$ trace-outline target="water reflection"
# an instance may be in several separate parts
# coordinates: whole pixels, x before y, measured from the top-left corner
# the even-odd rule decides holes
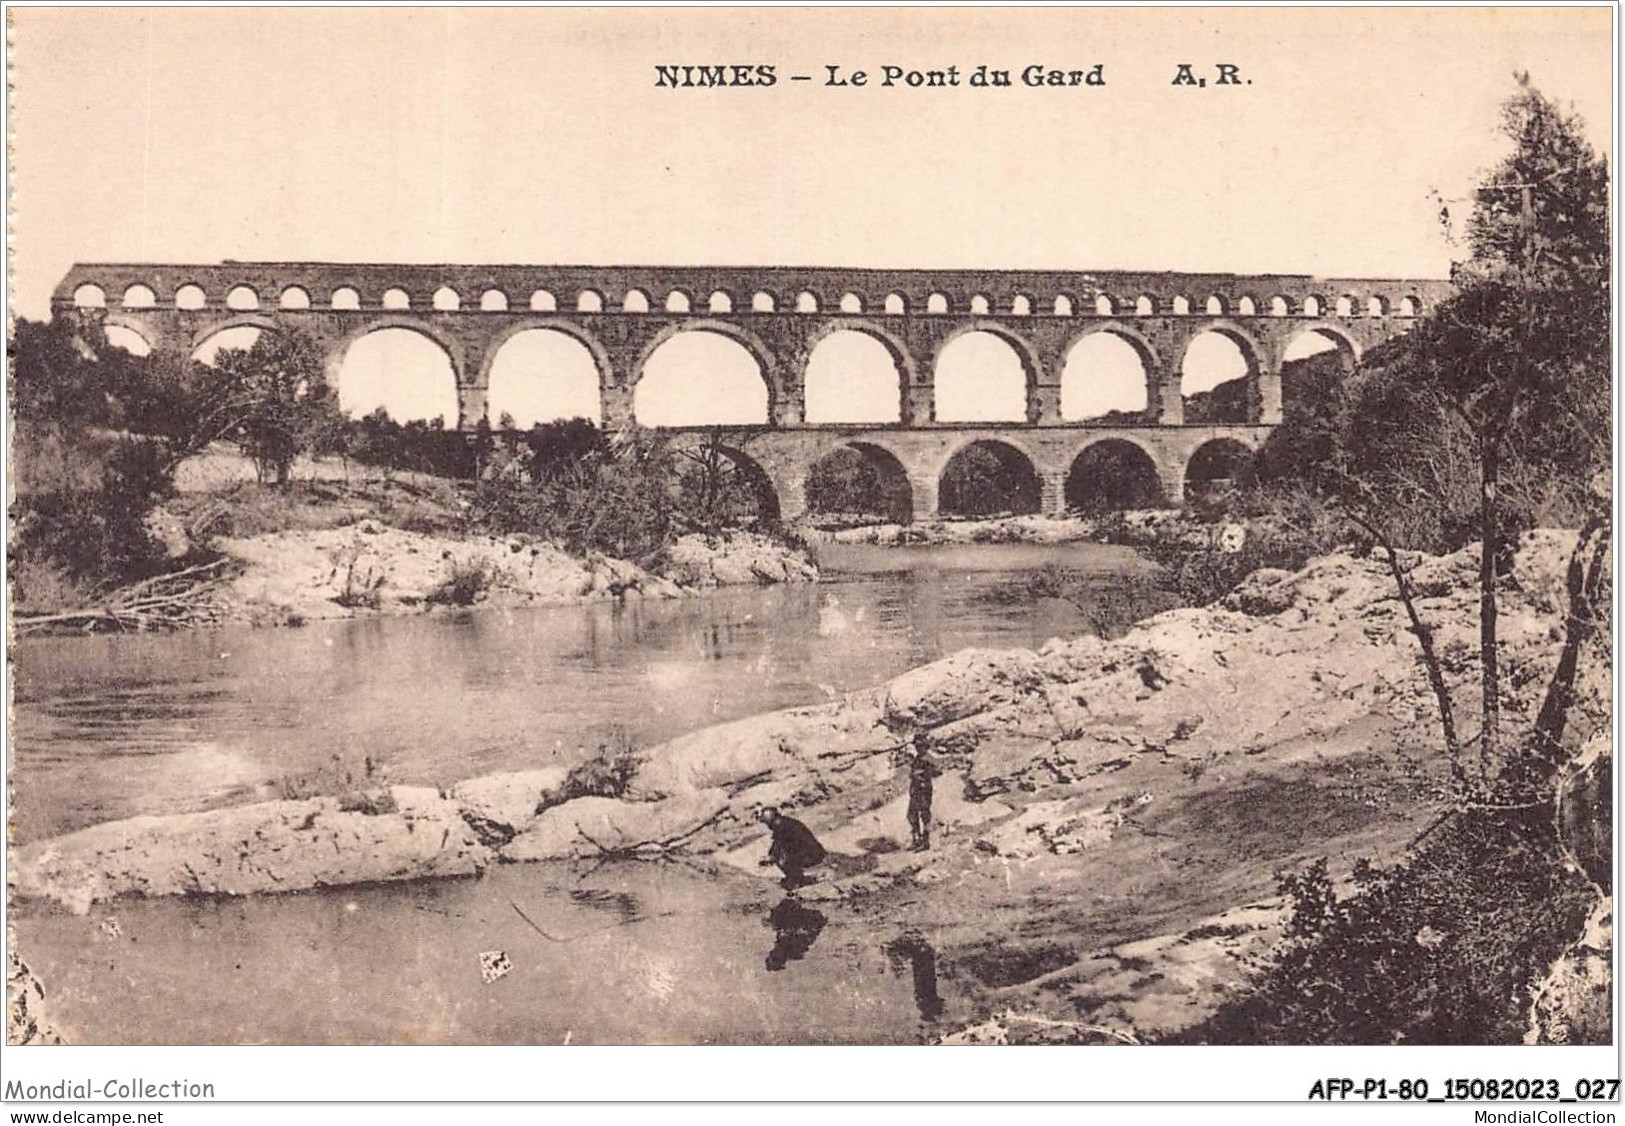
[[[1152,586],[1144,564],[1128,550],[1089,544],[1045,548],[989,545],[946,549],[843,549],[817,585],[724,590],[702,598],[335,621],[295,630],[230,629],[183,634],[29,639],[12,647],[15,687],[13,840],[24,841],[138,813],[175,813],[276,795],[286,782],[323,769],[336,752],[347,762],[379,762],[382,782],[442,785],[479,774],[573,763],[618,733],[644,747],[705,726],[779,708],[813,703],[874,684],[964,647],[1038,646],[1048,638],[1089,633],[1090,618],[1069,601],[1034,597],[1034,569],[1053,562],[1098,583],[1103,600]]]
[[[771,972],[783,970],[789,962],[803,959],[821,933],[828,920],[822,912],[801,903],[792,897],[785,897],[767,914],[766,923],[775,930],[775,943],[765,959],[766,969]]]
[[[918,932],[910,931],[888,943],[884,947],[894,969],[900,971],[906,962],[912,976],[915,1004],[923,1021],[932,1024],[943,1014],[944,1004],[938,992],[936,951]]]

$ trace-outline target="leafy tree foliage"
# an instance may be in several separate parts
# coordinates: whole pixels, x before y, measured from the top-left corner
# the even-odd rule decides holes
[[[295,458],[311,451],[331,433],[338,414],[335,390],[327,383],[320,354],[308,338],[292,331],[262,332],[249,349],[223,349],[212,364],[212,384],[206,391],[208,427],[237,440],[246,455],[252,458],[262,479],[271,478],[280,489],[288,487]]]
[[[1354,894],[1340,899],[1324,861],[1282,882],[1293,908],[1287,940],[1252,994],[1223,1010],[1189,1039],[1296,1043],[1517,1042],[1524,1033],[1533,980],[1552,963],[1603,891],[1609,873],[1584,859],[1591,837],[1569,809],[1571,789],[1583,773],[1566,736],[1582,656],[1610,667],[1606,586],[1611,545],[1608,169],[1585,142],[1580,125],[1521,78],[1502,118],[1512,150],[1476,190],[1467,227],[1470,256],[1454,270],[1458,291],[1401,337],[1370,353],[1344,389],[1326,395],[1311,427],[1289,417],[1277,464],[1311,460],[1305,470],[1385,552],[1438,702],[1457,800],[1409,857],[1384,869],[1357,867]],[[1581,529],[1567,569],[1568,605],[1557,663],[1531,727],[1503,740],[1497,598],[1518,533],[1537,524],[1563,524]],[[1456,705],[1397,547],[1454,548],[1476,541],[1479,546],[1479,715],[1475,769],[1455,719]]]
[[[108,344],[96,320],[63,317],[46,323],[17,320],[8,346],[16,492],[12,510],[12,538],[8,547],[15,594],[20,604],[47,607],[82,600],[115,584],[148,576],[163,567],[162,553],[145,526],[153,506],[171,490],[171,474],[185,431],[184,398],[177,373],[150,357],[137,357]]]
[[[610,441],[595,429],[590,437],[573,421],[538,425],[504,463],[495,466],[478,485],[474,508],[475,522],[493,531],[525,533],[552,540],[574,553],[596,551],[622,558],[645,559],[670,542],[673,528],[672,484],[677,473],[672,452],[662,436],[644,431],[625,433]]]
[[[1518,1043],[1523,1035],[1533,982],[1583,920],[1589,907],[1584,882],[1556,860],[1549,843],[1520,819],[1482,811],[1443,823],[1416,855],[1386,869],[1358,863],[1353,876],[1356,894],[1340,898],[1324,859],[1280,882],[1292,908],[1285,941],[1254,991],[1177,1038],[1185,1042],[1288,1044],[1457,1044]]]
[[[885,511],[885,498],[879,473],[859,451],[848,447],[843,447],[820,459],[810,468],[806,484],[808,506],[813,512],[822,513],[875,515]]]
[[[939,488],[939,503],[942,511],[962,516],[988,516],[1003,513],[1033,513],[1039,510],[1041,502],[1039,484],[1031,467],[1021,455],[1005,446],[988,442],[976,442],[957,453],[944,470]]]

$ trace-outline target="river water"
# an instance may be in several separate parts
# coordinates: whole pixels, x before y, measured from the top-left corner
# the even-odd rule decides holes
[[[686,600],[349,620],[288,629],[28,640],[14,647],[13,840],[26,841],[133,814],[199,809],[278,796],[294,784],[320,789],[348,772],[380,782],[443,783],[482,773],[576,760],[607,737],[645,745],[709,724],[863,688],[966,646],[1031,646],[1139,617],[1161,607],[1149,567],[1125,548],[989,546],[940,548],[825,547],[819,585],[730,590]],[[936,952],[941,923],[919,904],[886,922],[844,906],[787,898],[770,879],[735,872],[636,863],[595,866],[496,865],[477,880],[435,880],[243,898],[131,899],[99,905],[88,918],[30,903],[10,914],[23,955],[50,991],[50,1019],[70,1043],[226,1043],[916,1043],[976,1017],[966,969]],[[1036,595],[1035,571],[1057,564],[1075,573],[1068,601]],[[493,958],[505,975],[486,983],[481,964]],[[106,1005],[107,996],[140,996],[146,1004]],[[989,919],[990,937],[1012,923]]]
[[[341,620],[294,629],[234,629],[167,635],[120,635],[26,640],[13,646],[13,841],[22,842],[128,816],[194,810],[369,782],[443,785],[474,775],[576,761],[608,739],[646,746],[704,726],[779,708],[818,702],[886,679],[965,647],[1027,647],[1141,616],[1159,606],[1147,565],[1125,547],[1078,544],[888,548],[827,544],[819,550],[824,579],[816,585],[729,589],[690,599]],[[1033,594],[1033,572],[1055,564],[1083,577],[1069,601]]]

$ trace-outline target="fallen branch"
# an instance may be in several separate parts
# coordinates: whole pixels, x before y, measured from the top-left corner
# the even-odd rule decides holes
[[[725,806],[703,821],[684,831],[667,838],[647,840],[612,846],[606,845],[594,838],[578,824],[576,828],[579,835],[597,850],[600,862],[613,859],[650,860],[663,858],[676,851],[706,828],[718,822],[729,810]]]
[[[15,617],[12,624],[18,634],[51,626],[81,624],[87,631],[108,624],[122,631],[170,630],[216,624],[224,620],[225,610],[215,598],[221,579],[220,570],[231,560],[222,559],[147,579],[112,592],[101,605],[74,611]]]

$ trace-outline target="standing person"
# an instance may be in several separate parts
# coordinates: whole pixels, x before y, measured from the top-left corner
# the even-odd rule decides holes
[[[909,798],[907,817],[912,839],[912,851],[929,851],[935,777],[939,772],[929,755],[926,735],[922,732],[915,735],[909,754]]]
[[[789,891],[808,882],[804,870],[820,863],[825,859],[826,851],[810,830],[797,819],[781,814],[776,807],[767,807],[757,816],[771,831],[772,841],[768,855],[760,866],[777,865],[785,875],[781,885]]]

